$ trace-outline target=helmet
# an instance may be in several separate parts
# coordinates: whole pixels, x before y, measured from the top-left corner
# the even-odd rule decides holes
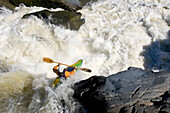
[[[64,67],[63,66],[59,66],[58,70],[61,74],[64,70]]]

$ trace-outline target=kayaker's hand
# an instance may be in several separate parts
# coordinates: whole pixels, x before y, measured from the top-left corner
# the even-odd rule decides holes
[[[78,67],[73,67],[76,69],[78,69]]]
[[[62,64],[60,63],[58,63],[58,66]]]

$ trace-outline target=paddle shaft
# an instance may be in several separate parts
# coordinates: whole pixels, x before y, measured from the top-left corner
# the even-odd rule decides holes
[[[53,61],[55,62],[52,63],[57,63],[61,65],[64,65],[70,67],[78,68],[79,67],[73,66],[72,66],[65,64],[58,62]]]
[[[91,70],[87,68],[80,68],[73,66],[72,66],[58,62],[52,60],[52,59],[45,57],[43,59],[44,62],[49,63],[57,63],[61,65],[69,66],[70,67],[74,67],[74,68],[82,70],[82,71],[91,72]]]

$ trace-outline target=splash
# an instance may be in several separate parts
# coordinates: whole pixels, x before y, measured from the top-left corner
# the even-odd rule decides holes
[[[16,8],[15,13],[2,7],[0,15],[0,96],[0,112],[11,112],[15,113],[20,112],[39,112],[43,113],[48,112],[60,112],[71,113],[82,112],[83,108],[72,98],[73,92],[71,86],[76,82],[94,75],[101,75],[106,76],[126,69],[131,66],[143,68],[151,69],[155,66],[167,69],[169,58],[169,43],[165,41],[170,36],[166,34],[170,31],[169,23],[170,13],[168,6],[168,0],[142,0],[110,0],[100,1],[94,3],[89,6],[85,6],[82,10],[79,10],[86,22],[78,31],[71,31],[60,26],[56,26],[44,23],[42,20],[32,16],[27,19],[22,19],[22,15],[41,10],[45,8],[33,7],[29,7],[21,6]],[[42,62],[43,57],[49,57],[56,61],[62,62],[68,64],[72,64],[80,59],[84,60],[83,66],[91,69],[93,73],[87,73],[80,70],[76,72],[76,74],[63,82],[57,89],[53,90],[49,87],[51,82],[53,81],[56,76],[52,71],[52,68],[57,64],[48,64]],[[159,57],[156,57],[157,53],[149,52],[153,50],[157,50]],[[149,46],[156,42],[160,42],[155,44],[158,46]],[[160,56],[162,51],[165,56]]]

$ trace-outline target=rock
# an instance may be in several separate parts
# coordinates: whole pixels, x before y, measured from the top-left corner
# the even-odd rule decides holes
[[[49,9],[54,8],[54,9],[56,8],[60,8],[70,11],[78,11],[76,10],[82,9],[83,6],[92,1],[93,2],[98,1],[96,0],[1,0],[0,2],[0,6],[4,6],[11,10],[15,10],[13,9],[18,6],[22,3],[28,7],[32,6],[36,6],[40,7],[49,8]]]
[[[10,0],[0,0],[0,7],[4,6],[5,7],[11,10],[14,10],[15,6],[8,1]]]
[[[97,0],[79,0],[80,2],[81,7],[85,6],[87,3],[99,1]]]
[[[48,8],[62,8],[66,10],[73,11],[80,9],[80,5],[78,0],[9,0],[13,5],[18,6],[22,3],[27,6],[29,7],[30,6],[36,6]]]
[[[37,12],[24,15],[23,18],[27,18],[31,15],[37,16],[39,18],[44,20],[45,22],[50,23],[56,25],[61,25],[67,28],[68,29],[74,30],[78,30],[83,23],[84,25],[85,20],[84,22],[84,19],[81,19],[81,16],[82,14],[78,12],[61,11],[55,11],[57,12],[46,10],[41,11]]]
[[[143,112],[147,113],[170,112],[170,107],[169,103],[170,99],[170,82],[169,84],[170,78],[170,72],[155,72],[143,70],[139,68],[136,68],[132,67],[127,70],[116,74],[111,75],[107,77],[94,76],[88,79],[75,84],[73,88],[75,92],[74,93],[74,97],[89,111],[93,113],[132,113],[130,112],[137,113],[143,113]]]
[[[104,95],[102,95],[102,93],[98,91],[99,88],[105,84],[106,80],[106,78],[101,76],[100,77],[94,76],[86,80],[80,82],[76,84],[75,83],[74,91],[75,89],[74,97],[78,99],[82,104],[86,108],[87,108],[91,111],[95,110],[96,111],[102,111],[100,112],[104,113],[105,110],[106,112],[107,104],[106,106],[106,101]]]
[[[0,61],[0,73],[4,73],[9,72],[9,71],[11,67],[12,66],[8,65],[5,61]]]

